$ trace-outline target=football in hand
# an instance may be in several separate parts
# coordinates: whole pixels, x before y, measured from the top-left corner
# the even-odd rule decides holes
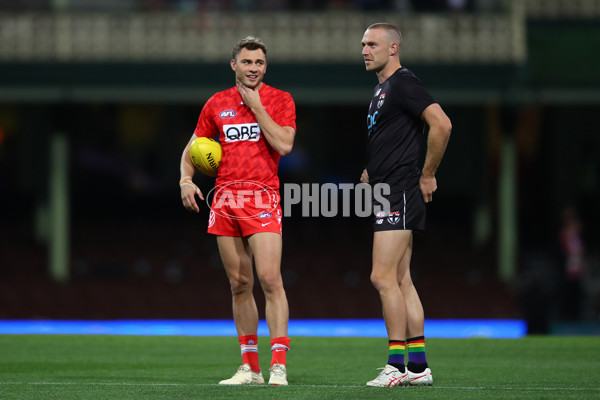
[[[203,137],[199,137],[194,140],[190,146],[190,155],[191,161],[197,170],[209,176],[217,177],[218,167],[221,160],[222,152],[221,146],[218,142],[211,138]]]

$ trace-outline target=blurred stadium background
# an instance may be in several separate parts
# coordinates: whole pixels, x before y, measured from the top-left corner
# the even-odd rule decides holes
[[[375,21],[395,22],[404,34],[401,63],[418,74],[452,119],[454,132],[438,175],[439,191],[429,208],[428,233],[416,237],[413,270],[428,318],[523,318],[532,333],[556,332],[566,323],[597,328],[600,319],[599,210],[600,140],[596,120],[600,111],[600,0],[46,0],[0,0],[0,319],[57,318],[94,319],[133,318],[230,318],[230,294],[214,239],[205,233],[208,210],[195,217],[182,208],[178,188],[180,154],[193,130],[204,101],[215,92],[234,85],[228,63],[233,43],[249,34],[261,37],[269,47],[269,68],[265,82],[292,93],[297,103],[298,135],[293,153],[281,160],[281,183],[357,183],[364,161],[365,135],[364,118],[376,76],[363,70],[360,41],[365,28]],[[297,207],[284,222],[283,270],[292,318],[380,318],[379,298],[369,282],[371,238],[370,220],[357,218],[302,218]],[[565,222],[565,214],[579,219],[581,230],[574,229],[565,253],[565,232],[578,224]],[[211,190],[211,179],[197,180],[204,191]],[[578,239],[583,243],[583,258],[577,248]]]

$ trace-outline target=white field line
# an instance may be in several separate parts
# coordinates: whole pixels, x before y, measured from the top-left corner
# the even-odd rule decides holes
[[[24,385],[41,386],[45,385],[52,386],[107,386],[162,387],[199,387],[222,386],[217,384],[158,383],[138,383],[116,382],[4,382],[0,381],[0,385]],[[450,386],[433,386],[429,387],[420,387],[419,390],[434,390],[438,389],[447,390],[480,390],[503,391],[600,391],[600,387],[592,388],[564,387],[557,388],[537,387],[509,387],[511,386],[501,387],[497,386],[489,387],[482,386],[478,387]],[[343,389],[366,388],[366,385],[322,385],[292,384],[293,387],[320,388],[338,388]],[[250,385],[248,387],[266,387],[269,385]]]

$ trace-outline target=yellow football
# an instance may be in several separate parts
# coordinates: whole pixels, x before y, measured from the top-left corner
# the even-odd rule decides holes
[[[218,142],[211,138],[203,137],[199,137],[193,141],[190,147],[190,155],[191,161],[197,170],[209,176],[217,177],[218,167],[221,160],[222,152],[221,146]]]

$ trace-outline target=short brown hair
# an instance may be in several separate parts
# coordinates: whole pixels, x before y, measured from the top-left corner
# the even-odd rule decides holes
[[[256,50],[261,49],[264,53],[266,58],[267,52],[267,48],[265,44],[258,38],[250,36],[240,40],[234,47],[232,51],[232,59],[236,59],[237,55],[240,53],[241,49],[245,48],[249,50]]]

